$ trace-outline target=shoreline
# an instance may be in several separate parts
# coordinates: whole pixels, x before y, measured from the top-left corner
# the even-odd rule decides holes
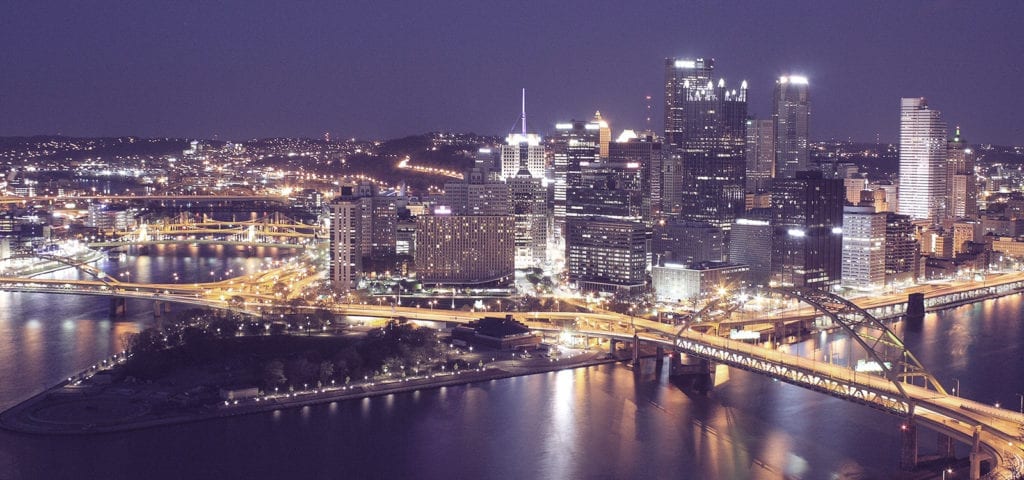
[[[577,356],[587,356],[582,359],[573,358],[544,361],[503,360],[483,368],[398,380],[388,380],[344,387],[326,387],[317,392],[305,390],[287,394],[276,394],[256,399],[252,398],[193,407],[179,407],[166,414],[145,409],[137,414],[109,420],[105,423],[63,422],[34,417],[33,413],[38,410],[76,403],[87,404],[93,387],[74,389],[65,381],[43,390],[0,413],[0,429],[22,434],[39,435],[91,435],[124,432],[166,426],[315,405],[460,385],[466,385],[486,381],[628,361],[631,359],[604,352],[589,352]],[[1004,292],[993,292],[977,297],[956,300],[927,308],[929,313],[1024,293],[1024,289],[1016,289]],[[903,313],[880,320],[888,322],[905,321]],[[131,403],[144,403],[145,400],[133,399]],[[118,385],[106,387],[116,389]]]
[[[290,394],[279,394],[274,398],[248,399],[229,404],[220,403],[159,416],[155,416],[148,410],[137,415],[111,421],[104,425],[92,423],[63,423],[34,417],[33,413],[39,410],[76,402],[85,403],[81,393],[65,392],[66,382],[45,390],[0,413],[0,429],[20,434],[39,435],[100,435],[197,422],[309,406],[410,392],[427,389],[437,389],[450,386],[467,385],[480,382],[616,363],[628,360],[606,353],[583,353],[584,359],[571,358],[545,362],[539,361],[529,365],[516,364],[516,360],[496,362],[504,365],[404,380],[378,382],[347,387],[328,387],[319,392],[301,391]]]

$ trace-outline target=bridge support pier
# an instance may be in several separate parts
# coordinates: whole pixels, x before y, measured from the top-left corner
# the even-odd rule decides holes
[[[664,347],[660,346],[660,345],[656,347],[656,368],[661,369],[664,364],[664,360],[665,352]]]
[[[912,322],[916,325],[922,323],[926,312],[923,293],[912,293],[908,295],[906,311],[906,318],[908,322]]]
[[[969,479],[976,480],[981,478],[981,472],[982,462],[990,459],[990,457],[981,451],[980,444],[981,426],[977,425],[974,430],[972,447],[969,455],[970,463]]]
[[[126,299],[122,297],[112,297],[110,300],[110,314],[111,318],[122,317],[126,315]]]
[[[609,342],[609,353],[614,354],[616,353],[616,348],[619,344],[619,340],[614,339],[610,339]]]
[[[949,436],[941,433],[937,433],[937,454],[942,458],[950,459],[955,458],[955,447],[953,439]]]
[[[901,427],[901,442],[902,446],[901,451],[900,468],[903,470],[911,470],[917,466],[918,460],[918,444],[917,427],[910,418]]]
[[[640,349],[640,344],[638,336],[635,333],[633,338],[632,353],[632,361],[634,366],[634,370],[639,371]]]

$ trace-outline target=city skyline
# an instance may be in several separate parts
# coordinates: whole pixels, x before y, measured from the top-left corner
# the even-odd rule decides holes
[[[735,4],[697,7],[678,13],[668,5],[648,4],[631,9],[596,5],[525,6],[515,21],[496,29],[488,5],[379,6],[375,5],[324,6],[282,11],[267,6],[226,4],[138,9],[67,4],[19,5],[0,31],[0,39],[10,47],[0,59],[7,73],[1,81],[0,135],[138,136],[243,139],[274,136],[387,138],[430,131],[461,131],[503,135],[513,130],[519,114],[520,89],[526,87],[533,129],[546,134],[560,119],[579,118],[599,109],[615,130],[644,127],[648,94],[654,107],[652,130],[661,131],[661,62],[666,58],[715,58],[722,67],[714,73],[731,84],[749,81],[751,115],[770,119],[775,79],[784,74],[808,76],[814,97],[812,140],[839,139],[897,141],[899,116],[892,112],[901,97],[924,96],[941,105],[949,125],[969,125],[973,142],[1014,144],[1022,133],[1013,120],[1022,103],[1013,90],[1018,70],[1007,60],[1023,53],[1012,26],[1023,8],[1009,1],[981,8],[951,3],[792,5]],[[587,28],[562,29],[565,22]]]

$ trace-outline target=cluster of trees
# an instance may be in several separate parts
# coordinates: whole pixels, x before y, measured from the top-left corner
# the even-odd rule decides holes
[[[366,337],[333,352],[309,351],[283,358],[274,358],[262,364],[261,383],[266,390],[288,386],[293,387],[326,384],[331,382],[344,383],[371,378],[413,375],[428,371],[441,363],[455,366],[447,354],[447,346],[441,344],[434,330],[426,328],[419,328],[407,323],[392,321],[383,328],[369,333]]]
[[[448,345],[441,343],[434,329],[417,327],[404,321],[391,321],[383,328],[370,332],[365,338],[326,336],[274,335],[285,331],[286,323],[273,323],[268,333],[266,324],[200,310],[191,310],[162,330],[148,328],[136,334],[122,336],[123,347],[132,354],[121,373],[141,379],[156,380],[177,368],[229,364],[239,382],[247,378],[267,391],[283,388],[306,388],[333,382],[342,384],[363,379],[412,375],[428,372],[443,365],[455,369],[457,363],[448,356]],[[237,336],[238,331],[258,334]]]

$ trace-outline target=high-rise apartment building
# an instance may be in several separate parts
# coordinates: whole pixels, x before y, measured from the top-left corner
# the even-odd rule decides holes
[[[328,204],[328,214],[330,237],[330,278],[333,289],[339,292],[346,292],[357,287],[362,271],[361,235],[362,231],[362,198],[356,196],[352,187],[342,187],[342,194],[334,200]]]
[[[781,77],[777,80],[773,96],[774,104],[773,116],[775,143],[775,176],[779,178],[795,178],[796,172],[809,170],[809,146],[808,129],[810,113],[808,82],[807,77],[790,75]]]
[[[747,86],[744,81],[738,91],[726,88],[724,79],[713,80],[713,60],[666,59],[665,137],[672,156],[678,155],[681,163],[681,189],[679,215],[686,219],[706,222],[728,231],[734,219],[745,210]]]
[[[746,192],[753,194],[767,191],[770,187],[771,180],[775,175],[775,145],[774,120],[766,120],[748,119],[747,124],[746,159]]]
[[[946,196],[947,165],[946,160],[947,139],[946,126],[939,111],[929,108],[926,98],[902,98],[901,102],[900,133],[898,212],[916,219],[938,220],[944,216],[947,207]]]

